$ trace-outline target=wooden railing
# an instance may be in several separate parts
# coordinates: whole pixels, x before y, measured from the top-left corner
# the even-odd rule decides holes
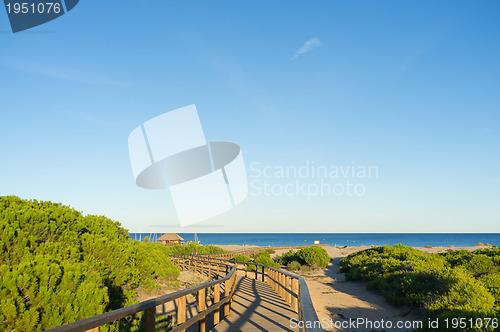
[[[100,327],[106,324],[112,323],[121,319],[144,312],[144,332],[151,332],[156,330],[156,307],[172,301],[176,301],[177,311],[176,315],[177,319],[177,325],[172,330],[172,332],[184,331],[188,327],[198,322],[199,326],[199,331],[205,331],[205,317],[214,311],[214,324],[218,323],[221,317],[221,307],[223,306],[223,318],[229,314],[230,310],[231,302],[235,289],[236,267],[220,261],[207,264],[199,264],[199,260],[193,259],[183,259],[184,266],[187,266],[185,261],[189,260],[189,267],[202,274],[206,272],[208,276],[215,277],[216,279],[200,285],[152,299],[75,322],[48,330],[46,331],[55,332],[80,332],[87,331],[98,332]],[[190,294],[197,295],[198,314],[186,320],[186,298]],[[213,291],[213,304],[207,308],[206,305],[206,297],[209,290]],[[220,279],[221,273],[225,273],[224,277]],[[221,299],[221,291],[223,291],[223,296]]]
[[[204,263],[211,264],[218,262],[225,262],[229,264],[233,264],[237,271],[245,271],[245,277],[253,277],[258,280],[260,276],[262,282],[266,282],[277,294],[281,296],[286,303],[290,305],[292,309],[298,314],[298,320],[302,322],[320,322],[313,305],[311,297],[306,283],[304,278],[273,267],[252,262],[245,262],[230,260],[211,256],[205,256],[179,255],[177,256],[172,256],[173,262],[178,266],[183,266],[183,260],[193,261],[197,261],[203,266]],[[323,331],[322,327],[307,327],[305,323],[302,331],[310,332]],[[249,266],[254,266],[254,269],[249,269]],[[245,268],[239,268],[241,264]]]

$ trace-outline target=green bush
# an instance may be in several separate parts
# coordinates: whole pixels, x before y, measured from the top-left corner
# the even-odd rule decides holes
[[[282,265],[287,265],[292,262],[295,261],[299,262],[299,264],[302,260],[302,264],[306,263],[298,256],[298,253],[293,251],[294,250],[289,250],[289,251],[282,254],[279,258],[279,263]]]
[[[232,260],[232,261],[249,262],[251,261],[250,257],[240,254],[236,255]]]
[[[81,213],[69,207],[54,203],[32,200],[23,200],[13,195],[0,198],[0,330],[5,331],[17,330],[22,331],[42,330],[106,312],[136,302],[136,287],[154,288],[159,280],[172,280],[178,277],[179,271],[168,258],[168,247],[158,244],[133,241],[129,238],[128,231],[115,222],[105,217],[88,215],[84,217]],[[123,323],[115,323],[116,328]]]
[[[279,268],[280,266],[279,264],[273,261],[269,255],[268,255],[262,254],[264,255],[258,255],[254,260],[255,263],[265,265],[276,268]]]
[[[252,262],[252,259],[249,257],[244,255],[238,254],[240,255],[236,255],[232,260],[232,261],[247,262]],[[249,264],[247,266],[247,270],[250,271],[255,271],[255,265]]]
[[[427,254],[415,249],[401,245],[376,247],[351,254],[340,262],[341,271],[345,273],[348,280],[366,280],[370,288],[380,290],[389,300],[398,305],[408,305],[414,307],[421,307],[428,311],[431,318],[482,317],[495,317],[500,318],[498,304],[500,291],[500,250],[492,249],[481,249],[473,252],[463,251],[455,251],[438,254]]]
[[[311,270],[310,266],[306,265],[302,265],[300,269],[301,272],[304,273],[309,273]]]
[[[168,250],[169,254],[174,255],[190,255],[195,251],[199,254],[206,254],[221,253],[228,252],[219,247],[211,245],[202,245],[192,242],[190,244],[184,245],[175,244],[167,245]]]
[[[325,268],[328,264],[331,259],[328,255],[325,249],[317,246],[311,246],[299,250],[295,252],[291,250],[282,254],[279,258],[279,263],[283,265],[287,265],[295,261],[302,265],[308,265],[309,267],[320,268]]]
[[[290,271],[297,271],[301,269],[301,265],[300,263],[296,261],[289,262],[287,266]]]
[[[496,303],[497,307],[500,303],[500,273],[492,273],[488,274],[480,275],[479,279],[487,290],[494,296]]]
[[[319,267],[324,268],[326,267],[331,259],[328,255],[325,249],[317,246],[311,246],[302,249],[298,251],[298,255],[303,261],[309,265],[317,264]]]

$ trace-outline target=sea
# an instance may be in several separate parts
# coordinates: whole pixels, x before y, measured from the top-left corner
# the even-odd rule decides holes
[[[314,241],[319,240],[320,244],[329,244],[332,246],[390,245],[399,244],[415,247],[422,247],[430,245],[434,247],[441,246],[445,247],[450,246],[474,246],[479,243],[495,245],[500,246],[500,233],[195,233],[177,233],[186,241],[195,241],[196,235],[200,244],[205,245],[247,245],[270,246],[293,246],[314,244]],[[160,237],[163,233],[130,233],[131,239],[141,241],[147,236],[153,241]]]

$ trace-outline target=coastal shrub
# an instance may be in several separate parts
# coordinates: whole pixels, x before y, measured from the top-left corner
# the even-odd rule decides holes
[[[325,268],[331,259],[328,255],[325,249],[317,246],[311,246],[302,249],[298,251],[298,255],[303,261],[309,265],[316,264],[321,268]]]
[[[234,261],[247,262],[251,261],[250,257],[240,254],[236,255],[232,260]]]
[[[136,288],[141,287],[152,289],[159,280],[173,280],[179,275],[179,271],[168,258],[168,247],[158,244],[133,241],[129,238],[128,231],[118,223],[102,216],[82,216],[80,212],[61,204],[32,200],[23,200],[14,196],[0,197],[0,330],[5,331],[15,330],[22,331],[44,330],[56,326],[99,314],[136,302]]]
[[[1,280],[0,285],[0,327],[4,330],[16,330],[23,331],[44,330],[48,328],[103,313],[108,301],[108,293],[101,276],[96,272],[88,273],[85,264],[61,262],[47,256],[29,255],[17,265],[12,266],[0,265]]]
[[[295,252],[291,250],[282,254],[279,258],[279,263],[283,265],[287,265],[294,261],[301,265],[309,265],[309,267],[324,268],[328,265],[328,263],[331,259],[328,255],[325,249],[317,246],[311,246],[299,250]]]
[[[306,265],[302,265],[300,268],[300,272],[305,273],[309,273],[311,270],[310,266]]]
[[[233,259],[231,259],[232,261],[247,262],[252,262],[252,259],[249,257],[241,254],[237,254]],[[250,271],[255,271],[255,265],[249,264],[247,266],[247,270]]]
[[[195,251],[199,254],[206,254],[221,253],[228,252],[219,247],[211,245],[201,245],[192,241],[190,244],[184,245],[176,244],[172,244],[165,246],[168,250],[168,253],[172,255],[190,255]]]
[[[481,249],[471,252],[464,250],[456,251],[452,253],[448,253],[440,254],[450,263],[452,267],[461,267],[469,271],[477,277],[482,275],[500,272],[500,251],[497,249],[491,248],[493,249]]]
[[[297,253],[290,249],[289,251],[282,254],[279,258],[279,263],[282,265],[287,265],[294,261],[297,261],[299,264],[301,260],[303,265],[304,263]]]
[[[255,260],[256,259],[260,256],[263,256],[270,257],[270,253],[268,251],[264,250],[262,251],[260,251],[252,255],[251,254],[251,258]]]
[[[480,276],[479,279],[487,290],[494,296],[496,303],[497,307],[498,306],[500,305],[500,273],[491,273],[489,274],[485,274]]]
[[[290,271],[297,271],[301,269],[301,265],[297,261],[293,261],[289,263],[288,262],[287,266]]]
[[[255,258],[254,261],[255,263],[265,265],[276,268],[279,268],[280,266],[279,264],[273,261],[269,255],[267,255],[263,254],[265,255],[260,255]]]
[[[498,269],[500,265],[500,251],[493,249],[481,249],[473,252],[463,251],[455,251],[438,254],[428,254],[412,248],[400,245],[376,247],[350,254],[340,262],[341,270],[349,280],[364,280],[368,282],[368,287],[380,291],[392,302],[398,305],[405,305],[424,308],[429,314],[431,318],[492,317],[500,318],[498,306],[500,285],[500,274]]]
[[[448,289],[443,293],[438,295],[435,300],[427,304],[427,309],[430,311],[435,311],[440,313],[452,310],[472,311],[483,312],[488,312],[492,311],[494,304],[494,299],[493,295],[489,293],[482,283],[471,276],[467,271],[460,269],[454,269],[443,272],[443,276],[447,282]]]

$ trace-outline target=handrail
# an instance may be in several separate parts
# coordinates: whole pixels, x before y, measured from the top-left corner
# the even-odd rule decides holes
[[[156,307],[165,303],[177,300],[191,294],[198,292],[205,294],[205,290],[210,287],[214,286],[218,287],[221,283],[225,283],[225,289],[229,286],[231,290],[224,298],[215,304],[201,312],[187,321],[176,327],[171,331],[180,331],[191,325],[207,314],[230,302],[235,290],[235,285],[236,267],[221,263],[218,265],[224,265],[232,268],[224,278],[213,280],[203,284],[145,301],[81,320],[46,330],[46,332],[72,332],[97,331],[100,326],[114,322],[118,320],[141,312],[145,312],[145,331],[155,331],[155,325]],[[228,311],[223,313],[227,315]],[[198,319],[194,320],[195,316]]]
[[[318,317],[313,305],[306,281],[303,277],[278,269],[258,263],[237,261],[206,256],[201,256],[204,258],[199,258],[199,256],[187,255],[176,255],[171,257],[193,259],[198,261],[207,262],[215,260],[235,263],[236,270],[255,273],[255,280],[258,274],[262,275],[262,282],[267,275],[267,280],[272,289],[276,292],[298,313],[299,319],[303,326],[302,330],[308,332],[316,332],[323,331]],[[255,271],[248,271],[248,265],[256,265]],[[242,264],[246,265],[246,269],[242,269],[238,268],[237,264]],[[262,267],[259,272],[257,266]],[[267,269],[268,273],[263,272]],[[291,279],[296,280],[294,283]]]

